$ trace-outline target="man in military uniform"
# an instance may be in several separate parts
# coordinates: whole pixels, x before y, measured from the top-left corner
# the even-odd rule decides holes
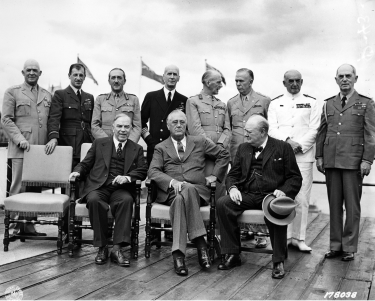
[[[49,92],[38,85],[38,80],[42,72],[37,61],[33,60],[27,60],[24,65],[22,72],[25,80],[23,84],[12,87],[6,90],[4,96],[1,122],[9,138],[8,154],[8,158],[12,159],[12,181],[10,189],[10,196],[26,191],[21,185],[24,150],[29,151],[31,145],[44,145],[47,141],[47,121],[51,104],[51,96]],[[33,224],[28,224],[25,228],[18,223],[16,228],[28,235],[42,236],[46,234],[36,232]],[[18,219],[25,219],[23,216]]]
[[[268,119],[270,126],[269,135],[280,140],[285,141],[291,145],[296,156],[297,163],[303,178],[302,187],[295,199],[300,204],[296,208],[296,216],[292,223],[288,225],[288,234],[287,232],[288,243],[293,245],[303,252],[310,252],[311,248],[307,246],[305,242],[309,203],[313,178],[313,164],[315,160],[315,143],[317,132],[320,122],[321,109],[316,99],[306,94],[300,93],[301,88],[303,81],[301,73],[296,70],[289,70],[284,75],[284,79],[283,83],[287,90],[286,94],[281,95],[273,99],[269,107],[268,114]]]
[[[328,196],[330,211],[330,251],[325,254],[326,259],[341,256],[343,261],[349,261],[354,259],[354,254],[357,250],[361,209],[360,205],[363,177],[369,175],[375,154],[375,114],[374,101],[368,97],[358,94],[354,88],[358,78],[356,70],[352,65],[344,64],[337,69],[336,82],[341,90],[339,94],[327,99],[324,105],[317,137],[316,163],[319,171],[325,174],[326,178]],[[343,204],[345,204],[346,212],[346,220],[343,228]]]
[[[139,100],[135,95],[124,92],[123,87],[126,82],[125,72],[119,68],[115,68],[110,71],[108,79],[112,91],[107,94],[102,94],[97,97],[95,101],[92,122],[92,133],[95,139],[106,137],[112,135],[112,126],[115,116],[121,113],[129,116],[132,121],[132,128],[129,137],[133,142],[138,143],[141,133],[141,120]]]
[[[193,136],[203,136],[208,140],[228,150],[231,134],[230,129],[229,118],[226,104],[217,98],[215,97],[222,87],[222,77],[220,73],[210,69],[203,74],[202,79],[203,89],[200,93],[187,99],[186,107],[187,123],[189,134]],[[225,195],[225,185],[218,183],[216,191],[216,199],[224,195]],[[208,163],[211,165],[212,162]]]
[[[151,162],[155,146],[169,137],[170,133],[167,127],[166,117],[175,109],[179,109],[185,113],[185,111],[187,97],[181,94],[176,91],[176,86],[180,78],[178,67],[172,65],[165,67],[163,77],[165,85],[161,90],[159,90],[147,93],[142,104],[141,110],[142,130],[142,136],[147,145],[147,160],[149,165]],[[147,124],[149,121],[149,129]]]
[[[53,96],[51,110],[48,121],[48,137],[49,141],[45,149],[46,154],[52,154],[56,145],[73,146],[73,156],[72,169],[79,163],[81,147],[82,143],[90,143],[93,141],[90,127],[92,116],[94,101],[93,95],[87,93],[82,90],[82,85],[86,76],[86,71],[84,66],[80,64],[72,64],[69,69],[68,76],[70,80],[70,84],[65,90],[57,90]]]

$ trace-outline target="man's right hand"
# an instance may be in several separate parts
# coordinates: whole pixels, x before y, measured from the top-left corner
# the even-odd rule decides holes
[[[173,180],[171,184],[172,188],[173,187],[175,194],[175,195],[179,194],[180,191],[181,193],[182,185],[187,182],[182,182],[175,180]]]
[[[240,191],[235,187],[234,187],[230,189],[229,194],[232,201],[238,205],[242,202],[242,196]]]
[[[325,170],[323,166],[323,158],[317,158],[316,164],[318,171],[324,174],[325,174]]]
[[[75,178],[80,176],[80,173],[76,172],[72,172],[69,177],[69,181],[71,181],[71,180],[74,176]]]
[[[30,144],[27,140],[23,140],[19,143],[19,147],[22,149],[26,149],[24,150],[28,151],[30,150]]]
[[[302,145],[295,141],[289,138],[285,141],[289,144],[290,144],[295,154],[299,152],[302,152]]]
[[[46,144],[45,149],[45,153],[48,155],[52,154],[57,144],[57,140],[58,139],[54,138],[52,139]]]

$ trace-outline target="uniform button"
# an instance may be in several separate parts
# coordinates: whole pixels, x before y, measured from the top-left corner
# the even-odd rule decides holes
[[[338,123],[338,125],[341,125],[341,123]]]
[[[356,114],[359,116],[361,114]]]
[[[244,123],[247,121],[243,120]]]
[[[83,115],[85,113],[82,112],[81,114]]]
[[[42,118],[39,118],[39,120],[42,120]]]
[[[337,132],[337,135],[340,135],[340,132]]]
[[[42,125],[39,125],[40,128],[42,128]]]
[[[160,138],[160,141],[162,141],[162,138]]]
[[[40,113],[40,111],[37,112]]]
[[[105,174],[105,177],[107,177],[107,174]]]
[[[70,105],[69,108],[71,108]]]
[[[341,112],[340,116],[344,115],[342,114]]]
[[[163,122],[163,120],[160,121]]]
[[[118,109],[115,110],[118,111]]]
[[[163,129],[160,129],[160,132],[163,132]]]

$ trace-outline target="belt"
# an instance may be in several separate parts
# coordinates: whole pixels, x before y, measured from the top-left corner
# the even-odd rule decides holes
[[[202,128],[205,130],[219,132],[217,133],[222,132],[223,132],[223,131],[222,127],[221,127],[217,125],[214,126],[202,125]]]

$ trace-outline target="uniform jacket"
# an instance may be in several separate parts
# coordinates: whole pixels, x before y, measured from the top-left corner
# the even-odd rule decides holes
[[[249,104],[247,107],[243,107],[241,99],[239,93],[228,101],[228,111],[230,123],[230,128],[232,132],[232,136],[230,144],[230,148],[231,160],[233,160],[238,149],[239,145],[245,142],[245,133],[244,128],[246,123],[250,116],[254,114],[258,114],[264,116],[267,120],[268,116],[268,108],[270,104],[271,100],[270,98],[252,90],[249,97],[250,99],[248,100]]]
[[[123,113],[131,117],[133,127],[130,132],[129,139],[137,143],[139,140],[141,133],[141,121],[139,99],[134,95],[125,93],[123,90],[120,94],[120,98],[116,106],[116,103],[113,92],[106,94],[102,94],[97,97],[95,101],[92,123],[92,132],[95,139],[106,137],[113,135],[112,126],[114,119],[118,114]]]
[[[284,142],[288,137],[302,145],[302,154],[300,151],[296,156],[297,162],[315,162],[315,143],[318,129],[320,123],[321,107],[316,99],[310,96],[300,93],[294,95],[288,92],[285,94],[273,99],[268,109],[269,135]]]
[[[262,175],[263,181],[263,187],[261,187],[262,192],[269,194],[274,192],[275,189],[281,190],[289,197],[293,199],[298,193],[302,185],[302,177],[296,161],[294,153],[291,147],[288,143],[269,137],[268,136],[268,141],[262,153],[263,157]],[[253,151],[253,147],[248,143],[242,143],[239,147],[235,157],[233,165],[226,178],[226,186],[228,190],[231,186],[236,186],[241,191],[245,182],[250,178],[251,162]]]
[[[215,97],[204,94],[203,91],[199,94],[191,97],[187,100],[186,114],[189,134],[193,136],[197,136],[201,135],[212,140],[213,143],[221,143],[226,149],[228,146],[230,141],[231,135],[228,112],[226,104]]]
[[[316,157],[323,157],[324,167],[328,168],[359,169],[361,161],[364,160],[373,163],[375,152],[375,114],[374,101],[367,97],[359,94],[355,91],[342,109],[340,94],[327,99],[322,113],[320,126],[318,131]]]
[[[79,158],[80,156],[81,145],[84,143],[92,143],[91,128],[90,129],[93,109],[94,99],[92,95],[81,90],[81,103],[78,97],[70,86],[65,89],[56,91],[52,99],[52,104],[48,122],[48,140],[55,138],[58,139],[58,145],[69,146],[73,147],[73,158]]]
[[[3,102],[2,116],[1,120],[5,131],[9,137],[8,158],[23,158],[24,150],[19,148],[18,145],[22,140],[27,140],[32,145],[45,145],[47,142],[47,122],[51,104],[51,94],[46,90],[38,86],[38,98],[36,103],[34,100],[34,96],[24,82],[22,85],[14,86],[5,91]]]
[[[215,161],[215,165],[211,175],[215,175],[220,183],[223,180],[229,163],[229,153],[221,147],[214,144],[201,136],[188,136],[183,161],[180,160],[170,137],[156,146],[154,154],[148,173],[148,177],[156,182],[158,189],[156,202],[161,203],[167,201],[169,185],[172,179],[180,181],[185,181],[195,185],[199,192],[202,198],[208,201],[210,196],[210,191],[205,185],[206,183],[204,169],[205,171],[205,160],[206,156]]]
[[[87,176],[81,197],[84,198],[88,193],[101,187],[106,182],[108,175],[111,161],[112,149],[114,147],[113,136],[101,138],[95,140],[92,145],[83,161],[80,162],[74,169],[75,172],[79,172],[82,177],[86,177]],[[139,145],[128,139],[123,150],[125,153],[124,169],[123,176],[129,176],[132,184],[134,184],[136,180],[145,180],[147,172],[147,166],[144,162],[143,152],[143,148]],[[135,191],[133,185],[128,184],[124,184],[124,187],[129,187],[129,191],[134,195]]]

